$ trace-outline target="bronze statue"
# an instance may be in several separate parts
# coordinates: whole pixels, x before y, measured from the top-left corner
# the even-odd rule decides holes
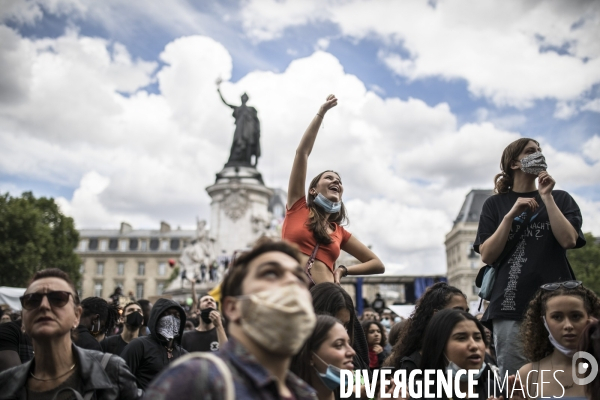
[[[260,147],[260,123],[258,118],[256,109],[246,105],[249,97],[245,92],[241,97],[242,104],[238,107],[227,103],[224,99],[220,91],[220,87],[221,79],[217,79],[217,90],[223,103],[234,110],[232,115],[235,119],[236,128],[235,131],[229,159],[225,166],[247,166],[256,167],[259,158],[261,154]],[[251,159],[254,155],[254,160]]]

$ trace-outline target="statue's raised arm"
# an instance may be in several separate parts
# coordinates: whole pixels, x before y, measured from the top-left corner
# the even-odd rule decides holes
[[[223,103],[231,108],[235,110],[237,107],[227,103],[223,97],[221,92],[220,91],[220,84],[222,81],[221,77],[216,80],[217,87],[217,91]]]

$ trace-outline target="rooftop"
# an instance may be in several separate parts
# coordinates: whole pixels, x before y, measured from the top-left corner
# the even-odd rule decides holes
[[[484,202],[493,194],[493,190],[483,189],[472,189],[467,195],[459,213],[454,222],[455,225],[460,222],[479,222],[480,216]]]

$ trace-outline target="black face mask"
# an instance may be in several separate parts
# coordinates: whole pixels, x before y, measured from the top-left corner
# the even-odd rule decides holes
[[[138,312],[134,312],[132,313],[127,315],[126,318],[126,324],[130,327],[134,329],[138,328],[142,325],[143,321],[143,316]]]
[[[204,322],[204,323],[209,324],[213,321],[209,318],[210,313],[213,311],[215,311],[216,310],[212,308],[208,308],[203,310],[202,309],[200,317]]]

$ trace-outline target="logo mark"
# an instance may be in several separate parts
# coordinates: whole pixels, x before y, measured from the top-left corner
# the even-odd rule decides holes
[[[586,385],[590,383],[595,379],[598,374],[598,363],[594,357],[589,353],[584,351],[580,351],[575,353],[572,359],[572,374],[573,382],[579,385]],[[591,370],[588,375],[584,378],[580,378],[575,375],[579,374],[583,374],[587,372],[591,366]],[[582,363],[581,359],[586,360]]]

